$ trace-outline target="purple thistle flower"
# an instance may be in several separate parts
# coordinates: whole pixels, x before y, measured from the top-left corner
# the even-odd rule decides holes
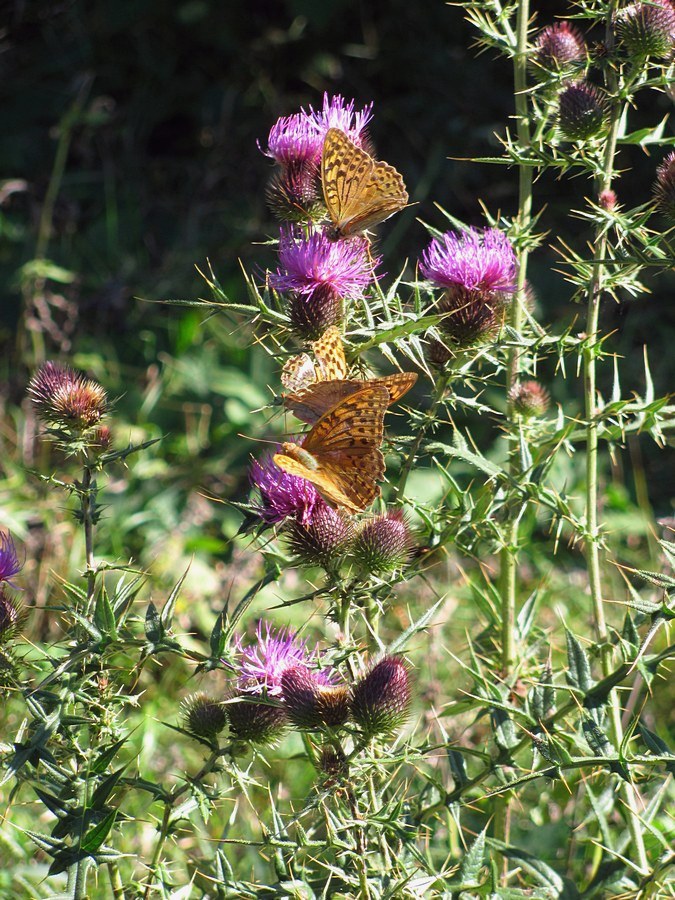
[[[368,256],[366,239],[333,242],[322,232],[315,232],[306,237],[298,237],[288,229],[282,229],[279,247],[279,254],[282,267],[276,273],[270,273],[269,282],[274,289],[281,292],[291,291],[311,297],[319,288],[323,291],[329,288],[341,297],[356,297],[361,295],[372,279],[372,271],[378,260],[371,265]]]
[[[262,505],[257,511],[263,520],[270,525],[276,524],[290,517],[297,519],[304,525],[310,525],[314,508],[319,502],[323,502],[313,485],[305,479],[285,472],[274,463],[269,455],[260,462],[255,460],[251,464],[250,475],[251,482],[260,492]]]
[[[289,667],[304,666],[312,669],[313,676],[317,684],[329,686],[333,683],[332,672],[316,670],[317,656],[316,650],[308,651],[306,640],[300,640],[296,632],[283,628],[275,630],[266,622],[263,634],[263,624],[260,620],[256,632],[257,644],[243,648],[240,638],[237,643],[237,648],[241,656],[238,681],[240,690],[249,694],[260,694],[265,693],[271,697],[282,697],[282,676]]]
[[[9,532],[0,532],[0,582],[7,582],[11,584],[11,579],[19,573],[23,565],[19,560],[18,554],[13,540]]]
[[[493,227],[480,232],[473,228],[458,235],[453,232],[447,232],[439,238],[434,238],[422,255],[420,270],[425,278],[444,288],[461,287],[486,293],[499,292],[512,294],[516,289],[517,263],[511,242],[504,233]]]
[[[372,117],[372,102],[359,111],[355,111],[355,103],[352,99],[348,104],[340,94],[329,99],[328,93],[324,93],[322,110],[316,112],[310,105],[308,113],[303,112],[308,121],[312,123],[320,136],[321,146],[327,130],[332,127],[340,129],[355,143],[360,147],[364,138],[363,131]]]
[[[320,131],[314,121],[305,113],[301,112],[287,117],[281,117],[275,124],[270,131],[268,139],[268,149],[264,152],[278,163],[284,165],[300,162],[316,162],[320,156],[325,132]]]

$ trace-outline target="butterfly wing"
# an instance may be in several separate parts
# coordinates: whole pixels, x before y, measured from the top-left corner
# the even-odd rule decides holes
[[[383,421],[389,398],[386,388],[376,385],[365,385],[362,389],[349,396],[322,416],[304,438],[302,447],[318,459],[329,453],[368,447],[379,447],[383,438]]]
[[[359,505],[361,493],[353,500],[353,491],[345,492],[342,487],[342,480],[340,471],[336,473],[310,469],[302,463],[285,453],[281,452],[274,455],[273,459],[276,465],[288,473],[305,479],[313,484],[325,499],[333,505],[346,508],[352,512],[357,512],[365,508],[366,502],[363,506]],[[363,496],[367,495],[367,491],[362,491]]]
[[[345,379],[347,374],[347,366],[343,344],[339,329],[335,326],[330,326],[318,340],[313,342],[311,346],[318,363],[321,372],[322,380],[338,380]]]
[[[292,357],[287,360],[282,369],[281,378],[282,385],[288,390],[295,392],[303,389],[317,380],[317,370],[314,363],[308,354],[303,353]]]
[[[357,146],[340,129],[330,128],[326,135],[323,148],[321,170],[325,203],[337,236],[347,236],[363,231],[387,218],[404,207],[409,200],[402,177],[395,168],[384,162],[378,162]]]
[[[385,387],[389,394],[388,406],[396,403],[416,382],[418,377],[416,373],[408,372],[398,372],[391,375],[382,377],[374,380],[377,384]]]
[[[365,382],[356,380],[333,380],[331,381],[319,381],[298,392],[290,393],[284,396],[284,402],[286,406],[298,419],[309,424],[314,424],[327,412],[343,401],[347,397],[364,388]]]

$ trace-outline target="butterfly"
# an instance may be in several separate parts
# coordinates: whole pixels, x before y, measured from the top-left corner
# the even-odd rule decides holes
[[[388,393],[387,406],[397,402],[417,381],[417,373],[401,372],[388,376],[366,380],[348,379],[346,360],[340,332],[334,325],[327,329],[319,340],[313,342],[311,346],[316,362],[306,353],[292,357],[283,367],[281,381],[288,392],[282,396],[285,406],[301,420],[311,425],[328,411],[347,397],[367,386],[384,386]]]
[[[329,128],[324,139],[321,161],[321,177],[325,202],[331,225],[329,236],[335,239],[362,232],[386,219],[406,206],[408,202],[408,195],[401,175],[389,164],[375,160],[366,152],[354,144],[344,132],[336,128]]]
[[[383,420],[389,397],[387,389],[380,385],[365,385],[362,389],[347,397],[321,416],[303,438],[301,443],[284,442],[273,458],[275,464],[288,473],[309,480],[330,504],[356,512],[365,509],[379,493],[377,482],[385,472],[384,458],[379,448],[383,438]]]

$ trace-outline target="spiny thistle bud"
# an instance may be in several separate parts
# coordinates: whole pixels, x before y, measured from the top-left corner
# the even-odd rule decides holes
[[[355,537],[351,552],[360,569],[367,574],[382,575],[403,567],[410,556],[412,542],[409,528],[404,513],[400,510],[376,517],[364,523]]]
[[[613,211],[616,207],[618,200],[617,196],[614,190],[608,189],[600,192],[598,199],[598,203],[601,208],[606,211],[609,212]]]
[[[633,3],[622,10],[617,17],[616,28],[619,40],[630,56],[641,58],[652,56],[659,59],[667,59],[671,57],[675,48],[675,10],[669,0],[648,0],[648,2]]]
[[[100,453],[104,453],[110,449],[112,445],[112,430],[107,426],[102,426],[97,428],[92,438],[92,447]]]
[[[289,548],[298,560],[305,565],[316,565],[328,570],[334,569],[346,552],[353,534],[353,529],[349,520],[340,512],[332,508],[320,498],[315,505],[308,520],[304,522],[297,520],[290,522],[285,530]]]
[[[338,728],[347,721],[350,711],[349,706],[350,692],[346,685],[327,684],[306,666],[298,665],[287,668],[281,676],[281,686],[288,719],[299,728],[310,730],[322,728]]]
[[[45,422],[63,427],[84,430],[96,425],[107,411],[108,405],[106,392],[101,385],[69,368],[53,362],[47,362],[40,367],[29,384],[28,392],[36,406],[38,414]]]
[[[592,84],[585,82],[576,82],[569,85],[561,94],[559,100],[559,127],[564,136],[571,140],[580,141],[589,139],[597,135],[604,128],[607,112],[605,102],[599,90]]]
[[[310,341],[317,340],[327,328],[342,323],[344,311],[344,304],[342,298],[331,285],[324,285],[317,288],[310,296],[294,293],[290,294],[287,300],[287,311],[290,324],[295,334],[304,341]]]
[[[321,192],[317,163],[300,160],[294,160],[281,168],[272,175],[266,190],[266,197],[270,210],[278,220],[293,223],[305,223],[309,221],[317,221],[325,215],[325,207]]]
[[[11,640],[22,627],[26,619],[26,611],[21,601],[11,596],[7,590],[5,584],[0,584],[0,644]]]
[[[368,737],[391,733],[401,726],[407,718],[411,701],[411,689],[408,668],[400,657],[389,656],[384,658],[363,678],[354,686],[351,706],[353,718]]]
[[[533,57],[533,62],[539,67],[548,71],[558,73],[570,73],[584,64],[587,59],[587,48],[583,37],[579,30],[569,22],[563,21],[546,27],[539,34],[536,39]]]
[[[488,299],[483,292],[456,287],[448,289],[438,303],[435,311],[445,315],[439,326],[444,342],[450,350],[464,350],[484,343],[494,338],[498,333],[503,322],[505,303],[496,293]]]
[[[215,700],[202,693],[199,693],[185,699],[182,704],[182,710],[185,723],[188,730],[201,737],[212,739],[224,729],[228,720],[226,708],[223,703]]]
[[[526,418],[542,416],[549,409],[550,397],[546,389],[536,381],[531,380],[514,384],[510,390],[508,396],[516,412]]]
[[[657,176],[653,190],[655,202],[657,207],[671,222],[675,222],[675,152],[671,152],[665,158],[663,162],[657,169]]]
[[[282,734],[286,726],[286,717],[283,709],[259,701],[252,695],[241,695],[242,699],[232,702],[227,702],[225,706],[230,728],[230,734],[234,740],[250,743],[265,744],[274,743]]]

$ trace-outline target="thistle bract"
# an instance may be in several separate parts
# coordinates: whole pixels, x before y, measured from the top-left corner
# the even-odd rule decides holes
[[[542,68],[557,73],[569,73],[586,62],[587,58],[587,48],[581,32],[572,23],[562,20],[543,29],[536,38],[533,56],[533,61]]]
[[[285,533],[291,550],[299,561],[307,565],[317,565],[327,569],[334,569],[346,552],[353,535],[353,527],[346,517],[319,498],[312,512],[310,520],[306,523],[297,520],[288,523]]]
[[[281,675],[281,684],[282,694],[288,718],[293,724],[302,729],[337,728],[345,723],[350,713],[349,705],[350,693],[346,685],[327,684],[305,665],[289,666]]]
[[[225,707],[229,723],[231,737],[235,740],[248,743],[269,744],[273,743],[281,736],[287,725],[286,717],[283,709],[263,702],[248,694],[243,694],[239,700],[231,700],[225,703]]]
[[[665,158],[663,162],[657,169],[657,177],[653,189],[655,202],[657,207],[671,222],[675,222],[675,152],[671,152]]]
[[[545,415],[550,403],[550,397],[546,389],[536,381],[530,380],[517,383],[511,388],[508,396],[516,412],[526,418]]]
[[[226,709],[222,702],[213,699],[202,693],[198,693],[184,700],[182,705],[184,718],[187,728],[195,734],[202,737],[213,738],[223,730],[228,721]]]

